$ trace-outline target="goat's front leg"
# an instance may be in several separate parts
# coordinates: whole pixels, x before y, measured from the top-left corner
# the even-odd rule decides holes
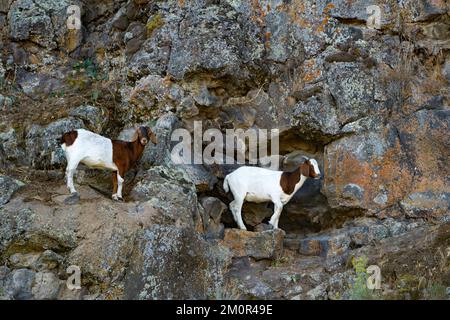
[[[73,162],[69,162],[67,166],[66,171],[67,188],[70,190],[71,196],[70,196],[64,200],[64,203],[69,205],[78,203],[79,197],[79,196],[74,186],[73,177],[74,174],[78,163]]]
[[[121,175],[120,172],[122,171],[117,171],[116,174],[116,178],[117,179],[113,180],[114,186],[114,192],[112,196],[113,200],[119,201],[123,201],[122,194],[123,185],[124,179]]]
[[[269,222],[273,227],[274,229],[278,229],[278,224],[281,213],[283,208],[283,204],[280,202],[274,202],[274,213],[271,218]]]
[[[77,162],[69,161],[66,168],[66,173],[67,187],[70,191],[71,194],[76,194],[77,192],[74,186],[73,177],[74,174],[78,165],[78,162]]]

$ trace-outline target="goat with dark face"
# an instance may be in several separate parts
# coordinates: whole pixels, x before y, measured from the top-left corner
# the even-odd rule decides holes
[[[78,129],[64,134],[61,139],[61,143],[67,159],[66,178],[67,176],[67,186],[72,194],[77,196],[73,181],[73,175],[77,167],[80,162],[91,168],[106,169],[113,171],[113,191],[112,198],[115,200],[122,200],[122,191],[125,174],[141,157],[145,148],[150,140],[157,145],[157,140],[156,136],[149,127],[141,126],[136,131],[131,141],[112,140],[84,129]]]

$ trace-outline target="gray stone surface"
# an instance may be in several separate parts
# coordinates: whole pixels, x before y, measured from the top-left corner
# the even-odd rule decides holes
[[[224,281],[224,267],[230,263],[231,257],[227,249],[216,246],[210,246],[188,229],[181,229],[171,226],[164,226],[154,225],[153,227],[143,230],[143,234],[134,251],[129,271],[126,276],[124,289],[126,298],[143,300],[152,299],[193,299],[220,298],[221,286]]]
[[[24,186],[24,183],[7,176],[3,175],[0,174],[0,207],[7,203],[11,198],[15,192],[23,186]]]
[[[81,120],[73,118],[65,118],[56,121],[44,127],[43,126],[35,125],[31,126],[28,131],[26,137],[26,152],[28,156],[29,164],[33,167],[42,169],[51,166],[63,166],[66,162],[63,150],[61,149],[59,140],[64,133],[80,128],[84,128],[84,124]]]
[[[8,12],[9,26],[9,34],[10,38],[16,41],[21,41],[28,40],[49,49],[54,49],[64,44],[67,30],[66,25],[66,10],[69,5],[80,5],[80,1],[62,1],[46,0],[37,2],[32,0],[20,0],[13,2]]]
[[[96,133],[101,133],[106,124],[108,120],[108,117],[106,112],[100,108],[93,106],[89,105],[85,105],[76,108],[70,111],[69,114],[71,116],[82,120],[86,124],[86,128]]]

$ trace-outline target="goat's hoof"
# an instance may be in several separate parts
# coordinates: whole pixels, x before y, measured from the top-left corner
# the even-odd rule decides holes
[[[73,193],[64,200],[64,204],[69,205],[73,205],[77,203],[80,199],[79,195],[76,191],[75,193]]]
[[[123,198],[116,195],[113,195],[112,198],[114,201],[123,202]]]
[[[265,230],[275,230],[279,228],[277,227],[276,227],[272,224],[270,223],[268,224],[267,225],[267,229]]]

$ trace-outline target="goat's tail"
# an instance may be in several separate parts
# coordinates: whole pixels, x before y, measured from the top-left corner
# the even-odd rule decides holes
[[[229,176],[226,176],[223,183],[223,188],[227,194],[229,192],[228,177]]]

